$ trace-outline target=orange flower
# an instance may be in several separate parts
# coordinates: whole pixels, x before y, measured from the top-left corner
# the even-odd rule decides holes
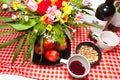
[[[63,14],[62,17],[61,19],[60,17],[60,21],[63,25],[63,23],[67,22],[68,18],[68,15],[67,14]]]
[[[54,20],[53,20],[46,15],[45,15],[41,17],[41,21],[45,24],[53,24]]]

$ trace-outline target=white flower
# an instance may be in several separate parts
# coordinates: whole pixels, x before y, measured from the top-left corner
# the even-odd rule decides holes
[[[57,10],[55,15],[58,21],[59,19],[60,21],[61,15],[62,14],[60,10]]]
[[[29,17],[28,16],[24,16],[24,20],[27,22],[29,19]]]
[[[77,32],[76,31],[76,29],[72,29],[73,33]]]
[[[8,5],[6,4],[2,4],[2,9],[7,9],[8,7]]]
[[[17,16],[13,14],[12,17],[13,20],[16,20],[17,18]]]

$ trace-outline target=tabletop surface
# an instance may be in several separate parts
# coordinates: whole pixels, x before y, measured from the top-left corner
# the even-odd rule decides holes
[[[19,57],[18,55],[17,59],[13,65],[11,65],[13,54],[17,45],[17,42],[13,44],[12,45],[2,49],[0,49],[0,74],[10,74],[22,76],[32,78],[38,80],[80,80],[75,78],[71,77],[67,70],[66,65],[60,66],[49,66],[37,65],[33,63],[31,66],[29,62],[30,60],[28,59],[22,67],[23,50],[24,52],[23,47],[19,53]],[[112,50],[108,52],[102,53],[102,57],[98,65],[92,66],[88,75],[84,78],[81,80],[119,80],[120,78],[120,44],[117,46]],[[73,27],[77,29],[76,33],[72,34],[73,38],[74,38],[75,42],[72,42],[71,40],[71,55],[75,54],[76,46],[80,43],[85,41],[94,42],[90,40],[89,35],[88,37],[89,33],[88,31],[90,28],[89,26],[87,29],[83,27]],[[18,36],[23,33],[16,33],[16,34],[0,36],[0,44],[1,44],[8,41],[9,40]],[[0,12],[0,16],[9,16],[12,14],[4,12]],[[116,32],[116,33],[120,38],[120,32]],[[4,32],[9,30],[0,30],[0,32]],[[3,22],[0,22],[0,24],[3,24]]]

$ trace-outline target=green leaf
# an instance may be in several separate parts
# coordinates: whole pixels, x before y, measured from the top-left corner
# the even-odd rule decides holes
[[[5,35],[10,34],[16,33],[16,31],[10,31],[6,32],[1,32],[0,35],[1,36]]]
[[[25,35],[21,35],[21,36],[20,36],[9,41],[2,44],[0,44],[0,48],[3,48],[10,45],[14,43],[20,39],[21,39],[21,37]]]
[[[64,29],[63,27],[65,34],[67,35],[69,39],[73,40],[72,36],[68,28],[67,29],[68,26],[64,24],[64,27],[63,25]]]
[[[75,6],[81,6],[82,4],[82,0],[69,0],[70,3]]]
[[[32,63],[34,52],[34,43],[32,43],[32,45],[31,43],[28,51],[28,55],[29,53],[31,57],[30,58],[30,65]]]
[[[53,26],[53,31],[55,32],[54,37],[56,41],[56,42],[60,43],[64,43],[65,37],[64,32],[61,25],[59,24],[57,24]]]
[[[9,5],[11,0],[0,0],[0,2],[4,3]]]
[[[14,20],[10,17],[0,16],[0,22],[9,22]]]
[[[25,43],[24,55],[22,63],[23,66],[24,62],[28,59],[29,54],[27,53],[29,46],[29,40],[30,34],[27,34],[27,37]]]
[[[40,45],[40,47],[41,49],[40,48],[41,53],[39,54],[42,54],[43,45],[43,41],[44,37],[43,35],[39,37],[38,36],[38,41]]]
[[[34,32],[33,31],[30,35],[30,46],[28,52],[29,55],[31,55],[30,61],[30,65],[32,63],[34,52],[34,46],[37,36],[38,35]]]
[[[29,37],[30,41],[29,43],[31,44],[35,42],[36,40],[37,34],[33,31],[34,32],[30,33],[30,39]]]
[[[19,9],[23,10],[27,9],[26,8],[25,4],[21,3]]]
[[[45,25],[41,23],[42,24],[38,24],[34,27],[34,31],[38,30],[37,31],[38,36],[43,35],[44,34],[46,30],[46,26]]]
[[[92,16],[92,14],[89,14],[91,13],[85,10],[82,10],[81,12],[89,15]]]
[[[30,64],[32,64],[34,52],[34,43],[31,48],[31,53]]]
[[[81,6],[80,9],[85,9],[93,11],[94,9],[87,6]]]
[[[1,26],[0,24],[0,29],[11,29],[12,27],[8,24],[2,24]]]
[[[12,24],[11,26],[17,30],[26,30],[32,27],[36,24],[36,21],[33,19],[29,20],[29,21],[24,23]]]
[[[71,25],[72,23],[73,25],[74,19],[73,17],[69,17],[67,23],[67,24]]]
[[[12,60],[12,64],[13,64],[17,57],[19,53],[21,48],[24,41],[25,36],[24,36],[22,37],[21,38],[21,39],[17,47],[16,46],[16,51],[15,52]]]
[[[87,23],[77,23],[79,24],[75,24],[75,25],[80,27],[82,26],[86,27],[84,26],[89,26],[85,24]]]
[[[98,25],[87,22],[84,22],[85,25],[87,25],[100,29],[102,29],[102,27]]]
[[[40,46],[40,54],[42,54],[44,54],[41,52],[43,52],[42,48],[43,50],[43,42],[44,36],[40,36],[39,40]],[[39,61],[39,65],[40,64],[42,60],[42,56],[44,55],[41,55],[41,57]]]

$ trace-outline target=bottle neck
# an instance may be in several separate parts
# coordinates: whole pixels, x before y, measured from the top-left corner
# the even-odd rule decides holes
[[[105,3],[108,4],[114,4],[114,1],[116,0],[106,0]]]

